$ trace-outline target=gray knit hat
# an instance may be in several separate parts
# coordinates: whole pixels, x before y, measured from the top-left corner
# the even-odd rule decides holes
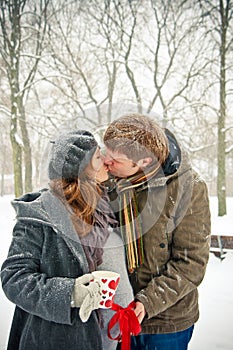
[[[51,141],[52,145],[49,156],[48,169],[48,175],[50,180],[55,179],[73,179],[78,177],[78,176],[84,169],[88,164],[96,150],[98,145],[94,137],[90,132],[83,130],[78,130],[69,132],[62,134],[56,139],[53,141]]]

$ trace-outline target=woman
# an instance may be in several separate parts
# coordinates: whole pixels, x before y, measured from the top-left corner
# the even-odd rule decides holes
[[[53,143],[49,157],[48,172],[51,187],[36,193],[27,194],[12,202],[17,214],[17,221],[13,231],[13,236],[7,259],[2,266],[1,276],[3,289],[7,297],[16,305],[8,345],[8,350],[36,350],[71,349],[99,350],[103,349],[100,324],[97,309],[100,298],[100,288],[97,282],[88,283],[93,279],[90,273],[103,263],[103,248],[106,243],[110,233],[109,227],[115,225],[115,220],[110,210],[99,181],[106,180],[107,176],[96,140],[90,132],[80,130],[60,135]],[[90,306],[88,310],[82,310],[82,303],[86,296],[90,297]]]

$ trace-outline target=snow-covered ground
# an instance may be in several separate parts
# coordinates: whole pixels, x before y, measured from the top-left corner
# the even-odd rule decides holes
[[[195,326],[193,338],[190,343],[190,350],[233,350],[233,333],[232,329],[233,311],[233,253],[228,253],[222,262],[211,253],[210,259],[205,277],[199,289],[200,299],[200,318]],[[11,196],[0,197],[1,229],[0,266],[6,257],[11,238],[11,234],[14,223],[14,212],[10,204]],[[211,198],[212,228],[212,234],[233,235],[233,197],[227,199],[227,207],[228,213],[225,217],[217,218],[217,198]],[[14,308],[14,305],[7,300],[1,288],[0,289],[0,349],[5,350]]]

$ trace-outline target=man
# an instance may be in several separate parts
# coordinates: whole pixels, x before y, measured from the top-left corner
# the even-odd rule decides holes
[[[105,132],[104,141],[106,148],[105,162],[110,172],[114,177],[109,187],[109,195],[113,207],[119,218],[121,233],[125,246],[129,274],[135,297],[136,305],[135,312],[142,327],[141,335],[132,338],[131,349],[168,350],[186,350],[192,335],[194,325],[199,316],[197,288],[204,276],[209,255],[210,231],[210,216],[208,194],[206,184],[192,168],[187,155],[173,134],[168,129],[163,129],[149,117],[138,114],[130,114],[121,117],[111,123]]]

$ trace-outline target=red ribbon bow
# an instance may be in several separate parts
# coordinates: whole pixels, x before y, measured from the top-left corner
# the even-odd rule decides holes
[[[111,309],[117,312],[113,315],[113,316],[109,322],[108,327],[108,337],[113,340],[120,340],[122,341],[121,346],[121,350],[129,350],[130,348],[130,336],[133,335],[137,335],[141,332],[141,327],[137,317],[136,316],[133,310],[136,304],[133,300],[126,308],[121,307],[120,305],[116,304],[113,303]],[[117,324],[118,323],[119,323],[120,333],[117,337],[113,338],[110,333],[112,328]]]

